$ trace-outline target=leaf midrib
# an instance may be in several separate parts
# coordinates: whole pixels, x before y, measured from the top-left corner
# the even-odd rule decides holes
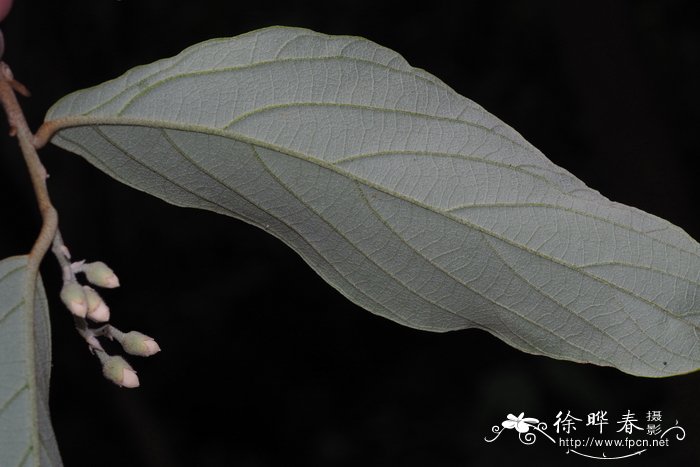
[[[272,150],[323,167],[353,180],[360,182],[387,194],[440,214],[466,226],[493,236],[498,239],[526,249],[527,251],[553,261],[560,261],[505,238],[467,221],[450,215],[448,211],[441,210],[400,194],[367,180],[361,179],[355,175],[340,168],[333,163],[310,157],[302,153],[243,135],[224,131],[218,129],[188,124],[184,125],[172,122],[132,118],[80,116],[81,117],[67,117],[50,121],[56,136],[60,137],[60,130],[78,127],[111,126],[138,126],[150,128],[159,128],[217,136]],[[562,210],[583,215],[629,231],[645,237],[659,244],[693,256],[700,259],[700,255],[696,252],[690,251],[668,242],[650,236],[646,233],[625,225],[616,223],[605,218],[563,207],[558,207]],[[545,181],[564,196],[572,197],[552,182],[541,176],[525,171],[520,172]],[[518,172],[519,167],[479,158],[477,162],[508,167]],[[677,226],[668,225],[679,233],[687,237],[687,233]],[[574,269],[579,267],[561,261],[561,265]],[[468,158],[468,156],[456,155],[458,156]]]
[[[225,206],[219,203],[206,198],[199,194],[190,190],[153,169],[137,159],[117,145],[98,130],[95,131],[114,147],[156,175],[163,178],[169,182],[195,197],[200,199],[217,207],[227,215],[240,219],[252,225],[260,226],[255,222],[246,216],[231,210]],[[394,319],[401,324],[407,325],[407,322],[393,311],[387,308],[368,295],[360,288],[355,284],[346,279],[332,263],[326,260],[324,256],[293,227],[281,219],[276,219],[297,235],[297,237],[317,253],[322,260],[337,272],[339,276],[357,292]],[[257,208],[257,206],[244,195],[230,187],[215,177],[210,172],[202,170],[205,174],[217,183],[232,191],[247,203]],[[127,180],[123,180],[109,169],[103,166],[102,169],[116,179],[121,180],[126,184],[132,187]],[[294,244],[289,242],[283,237],[275,235],[278,238],[303,257]],[[79,147],[88,154],[92,153],[78,143],[67,138],[63,138],[67,141]],[[183,152],[177,151],[197,168],[202,169],[190,159],[185,156]],[[339,292],[346,295],[344,290],[338,288]],[[136,186],[132,186],[136,189],[141,189]]]
[[[61,121],[61,127],[65,128],[81,126],[93,127],[102,125],[121,126],[136,125],[145,127],[176,130],[218,136],[275,151],[308,162],[332,171],[340,175],[396,198],[443,216],[453,221],[461,224],[520,249],[528,253],[570,269],[593,280],[630,296],[662,312],[671,318],[680,321],[693,328],[697,335],[698,326],[675,314],[659,305],[639,296],[632,292],[589,273],[576,266],[546,255],[530,248],[503,237],[480,226],[471,223],[413,199],[390,190],[367,180],[362,179],[331,164],[285,148],[281,148],[246,136],[222,132],[215,129],[174,124],[170,122],[156,122],[152,121],[114,118],[108,119],[96,119],[92,117],[66,118]],[[694,362],[688,355],[683,355],[673,352],[651,337],[647,336],[653,342],[670,353]],[[625,226],[621,226],[641,235],[645,234]],[[648,236],[653,242],[666,243]],[[683,251],[683,250],[669,243],[667,246]],[[605,222],[612,223],[608,220],[600,219]]]
[[[425,259],[457,283],[496,306],[514,315],[584,353],[590,355],[595,360],[615,366],[612,362],[604,359],[596,355],[591,351],[567,341],[553,331],[530,319],[505,305],[500,303],[472,288],[426,258]],[[117,150],[150,171],[194,196],[219,207],[234,217],[245,217],[241,216],[222,205],[184,187],[177,182],[161,174],[132,155],[97,128],[93,128],[97,134]],[[411,289],[405,284],[367,255],[316,211],[309,207],[310,210],[346,240],[370,262],[380,269],[410,293],[438,308],[467,322],[472,322],[467,318],[434,302]],[[236,190],[212,175],[209,171],[202,167],[190,158],[166,135],[166,139],[173,147],[177,153],[204,174],[223,186],[231,190],[250,203],[254,204]],[[579,316],[574,311],[562,306],[568,312],[588,325],[593,327],[621,347],[634,358],[655,371],[665,371],[662,369],[656,368],[644,361],[637,355],[619,342],[604,330]],[[281,181],[267,166],[257,154],[255,146],[251,145],[259,161],[267,172],[285,189],[302,203],[306,204]],[[564,358],[564,355],[559,355],[552,351],[544,351],[528,341],[528,345],[535,349],[542,355],[548,355],[558,358]],[[651,339],[655,343],[670,353],[675,353]],[[390,315],[397,317],[395,313],[382,306]],[[412,249],[414,248],[399,237],[400,241]],[[391,227],[387,226],[395,235],[397,234]],[[504,335],[499,334],[502,339],[508,340]],[[372,298],[363,293],[368,298],[376,303]],[[376,212],[373,207],[369,206],[372,211]],[[90,153],[87,149],[83,148],[85,152]],[[678,357],[688,358],[679,354]],[[161,133],[165,130],[160,127]],[[72,144],[76,144],[67,138]],[[358,288],[350,283],[353,287]]]

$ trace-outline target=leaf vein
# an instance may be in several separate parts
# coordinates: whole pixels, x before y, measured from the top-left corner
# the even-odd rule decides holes
[[[441,306],[433,302],[410,288],[408,285],[401,281],[393,274],[373,259],[346,236],[334,225],[318,212],[302,200],[299,197],[293,190],[283,182],[272,171],[260,156],[254,148],[255,153],[260,162],[272,177],[294,197],[303,204],[337,234],[343,238],[371,263],[374,265],[408,292],[426,302],[434,305],[450,314],[454,315],[469,324],[474,322]],[[391,311],[391,315],[398,316],[395,312]],[[406,321],[402,317],[401,321]]]
[[[606,336],[611,340],[615,342],[628,353],[642,363],[655,370],[659,370],[640,358],[641,357],[625,346],[618,340],[611,335],[605,330],[599,327],[590,321],[586,319],[533,284],[513,268],[510,264],[496,249],[492,244],[488,237],[484,235],[485,242],[491,250],[510,271],[524,282],[530,288],[538,294],[565,310],[578,319],[586,323]],[[671,354],[685,358],[689,357],[677,354],[650,337],[639,325],[625,309],[625,314],[634,322],[635,326],[650,340],[660,347],[663,348]]]
[[[162,127],[171,129],[217,135],[264,148],[326,168],[355,181],[386,194],[397,198],[419,207],[439,213],[452,220],[467,227],[486,234],[531,254],[553,262],[576,271],[597,282],[601,282],[628,294],[677,319],[681,320],[690,326],[697,327],[697,326],[684,320],[665,308],[612,283],[585,271],[576,265],[568,263],[562,260],[542,253],[500,235],[483,227],[451,215],[419,201],[396,192],[378,184],[360,178],[349,172],[324,161],[314,159],[300,153],[268,143],[241,135],[223,133],[204,128],[196,128],[172,124],[166,125],[159,121],[154,127]],[[123,126],[128,123],[122,119],[103,120],[102,124],[109,125]],[[148,126],[145,121],[132,120],[128,122],[142,126]],[[94,122],[90,124],[77,125],[95,127],[100,123]],[[681,249],[671,245],[667,245],[672,248]],[[65,126],[69,122],[65,122],[60,125]],[[700,259],[696,253],[692,255]]]

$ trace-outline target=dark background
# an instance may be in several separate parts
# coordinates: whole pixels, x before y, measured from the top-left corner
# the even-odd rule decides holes
[[[66,466],[469,466],[566,462],[572,466],[592,463],[540,439],[530,448],[519,444],[511,431],[489,445],[483,439],[510,413],[536,417],[551,424],[560,409],[585,419],[587,413],[607,409],[612,426],[629,408],[641,421],[648,410],[662,410],[665,427],[677,422],[687,430],[687,439],[614,465],[653,465],[700,460],[700,373],[666,379],[639,379],[614,370],[521,354],[481,330],[434,334],[402,327],[354,306],[331,288],[281,242],[242,222],[210,213],[177,208],[119,184],[74,155],[49,146],[40,152],[50,173],[49,188],[61,216],[62,234],[75,257],[108,262],[119,274],[123,287],[105,293],[116,327],[140,330],[157,338],[164,352],[148,359],[130,358],[143,384],[136,390],[120,389],[103,379],[98,363],[72,328],[72,320],[58,300],[59,269],[49,256],[42,270],[51,306],[54,360],[51,400],[54,427]],[[48,107],[65,93],[113,78],[133,66],[169,56],[196,42],[277,24],[306,27],[327,33],[361,35],[400,52],[412,65],[425,68],[514,127],[553,160],[608,197],[666,218],[700,239],[696,161],[700,110],[700,12],[695,1],[580,2],[476,1],[383,4],[379,2],[320,3],[142,0],[19,0],[2,27],[8,48],[4,59],[34,95],[22,101],[31,127],[38,128]],[[29,252],[39,225],[35,203],[16,144],[4,135],[0,140],[0,257]]]

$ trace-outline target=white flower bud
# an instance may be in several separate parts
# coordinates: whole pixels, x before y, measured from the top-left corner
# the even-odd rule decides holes
[[[109,356],[103,359],[103,374],[105,377],[119,386],[130,388],[138,387],[140,384],[136,373],[128,363],[121,356]]]
[[[150,356],[160,351],[160,347],[154,339],[137,331],[132,331],[119,335],[115,335],[115,337],[120,343],[126,352],[133,355],[142,356]]]
[[[68,309],[75,315],[84,319],[88,311],[88,305],[84,290],[80,284],[74,281],[64,282],[63,288],[60,293],[60,297]]]
[[[93,321],[98,322],[105,322],[109,321],[110,315],[110,310],[101,297],[95,290],[88,286],[83,286],[83,288],[87,301],[88,306],[87,317]]]
[[[87,280],[91,283],[100,287],[109,288],[115,288],[120,286],[118,278],[115,274],[105,263],[98,261],[99,262],[88,263],[84,264],[81,269],[85,273]]]

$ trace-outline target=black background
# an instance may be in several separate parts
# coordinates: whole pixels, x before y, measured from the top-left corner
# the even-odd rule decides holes
[[[281,242],[244,223],[207,212],[177,208],[116,183],[78,157],[49,146],[40,152],[51,175],[49,185],[66,242],[76,257],[108,262],[119,274],[123,287],[105,293],[116,327],[140,330],[157,338],[164,352],[148,359],[130,358],[143,384],[138,390],[120,389],[103,379],[98,362],[73,330],[71,318],[58,301],[59,271],[53,258],[47,258],[42,270],[51,306],[54,360],[51,400],[54,427],[66,466],[455,466],[546,463],[591,464],[542,439],[526,448],[509,432],[490,445],[483,438],[510,413],[536,417],[551,424],[559,409],[585,419],[586,413],[606,409],[612,424],[629,408],[641,419],[648,410],[662,410],[666,427],[676,420],[687,430],[687,439],[614,465],[653,465],[700,459],[700,373],[666,379],[635,378],[610,369],[521,354],[485,332],[470,330],[438,335],[405,328],[360,309],[340,296]],[[426,69],[510,124],[553,160],[608,197],[666,218],[700,239],[696,161],[700,118],[700,13],[694,1],[582,2],[478,1],[383,4],[379,2],[305,3],[145,0],[19,0],[3,26],[7,47],[4,59],[34,95],[22,101],[31,127],[38,128],[48,107],[64,94],[117,76],[133,66],[175,54],[192,43],[276,24],[306,27],[327,33],[361,35],[400,52],[413,65]],[[35,203],[16,143],[3,135],[0,157],[0,257],[28,252],[40,224]]]

